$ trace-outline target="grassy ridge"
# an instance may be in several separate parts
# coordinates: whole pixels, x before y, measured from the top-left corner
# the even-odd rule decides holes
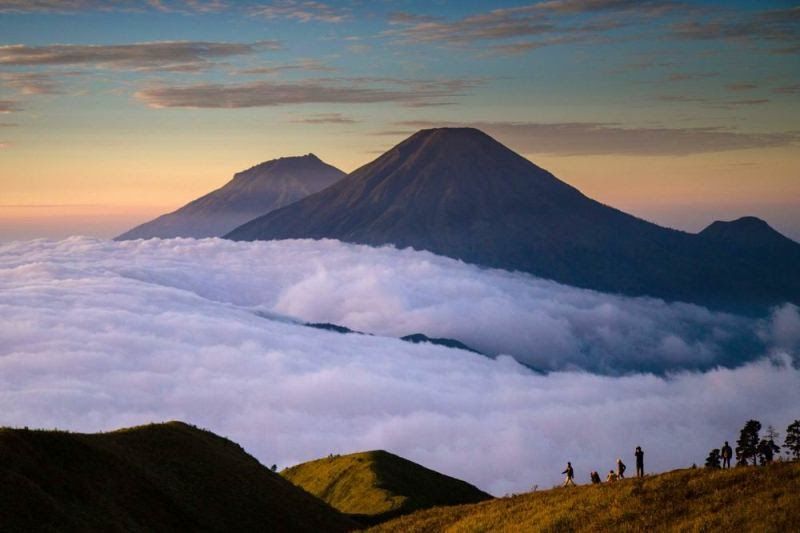
[[[765,467],[748,467],[724,471],[699,469],[679,470],[638,480],[627,480],[611,484],[555,489],[488,501],[480,504],[437,508],[419,512],[386,522],[370,530],[377,532],[402,531],[406,533],[437,532],[475,532],[479,531],[526,532],[616,531],[621,532],[681,531],[774,532],[800,531],[800,463],[778,463]]]
[[[479,502],[491,498],[488,494],[465,482],[439,473],[385,451],[379,450],[320,459],[295,466],[283,471],[282,475],[292,482],[325,501],[333,507],[366,523],[376,523],[391,517],[421,509],[437,506]]]
[[[345,531],[355,526],[351,520],[267,469],[234,442],[176,421],[99,434],[83,434],[40,430],[0,429],[0,529],[7,531]]]

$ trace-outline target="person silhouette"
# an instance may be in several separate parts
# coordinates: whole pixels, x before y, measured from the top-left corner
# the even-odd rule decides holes
[[[644,470],[643,461],[644,453],[639,445],[635,448],[636,468],[636,473],[637,477],[641,478],[644,474]]]
[[[566,477],[563,486],[575,486],[574,477],[574,471],[572,466],[570,462],[567,462],[567,468],[561,473],[566,475]]]
[[[622,462],[621,458],[617,458],[617,477],[620,479],[624,479],[624,473],[626,469],[626,465]]]
[[[722,469],[729,469],[733,452],[727,440],[725,443],[721,450],[722,464]]]
[[[601,480],[598,472],[597,471],[593,471],[590,473],[590,477],[592,484],[597,484],[601,483]]]
[[[617,474],[612,470],[610,470],[608,475],[607,476],[606,481],[609,482],[613,482],[617,481]]]

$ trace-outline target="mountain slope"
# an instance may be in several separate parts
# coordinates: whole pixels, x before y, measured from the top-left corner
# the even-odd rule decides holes
[[[99,434],[89,434],[11,429],[0,429],[0,485],[5,489],[0,500],[0,529],[11,531],[262,531],[347,531],[354,525],[349,519],[269,470],[231,441],[182,423],[171,422]]]
[[[197,238],[221,236],[243,223],[323,189],[342,178],[345,174],[336,168],[325,163],[312,154],[303,156],[281,158],[262,163],[234,175],[233,179],[222,187],[195,200],[175,211],[138,226],[119,236],[117,240],[152,238],[192,237]]]
[[[402,531],[408,533],[486,531],[530,532],[549,531],[591,532],[600,531],[636,532],[649,531],[748,531],[771,532],[800,531],[800,463],[774,463],[766,467],[750,467],[725,470],[690,469],[609,484],[552,489],[499,499],[477,504],[433,509],[419,512],[386,522],[369,531],[384,532]]]
[[[281,473],[286,479],[318,497],[340,511],[356,517],[365,523],[376,523],[391,517],[421,509],[437,506],[479,502],[491,498],[488,494],[465,482],[439,473],[385,451],[380,450],[320,459],[291,467]]]
[[[469,128],[444,128],[420,131],[325,190],[253,220],[225,235],[236,240],[299,238],[330,238],[371,245],[389,244],[426,250],[485,266],[524,271],[570,285],[629,295],[648,295],[729,308],[800,300],[800,276],[791,277],[794,266],[782,258],[767,267],[772,275],[754,280],[748,262],[741,262],[728,246],[691,234],[661,227],[594,201],[480,131]],[[747,254],[758,256],[758,250],[747,249]],[[800,250],[800,244],[790,242],[793,250]]]

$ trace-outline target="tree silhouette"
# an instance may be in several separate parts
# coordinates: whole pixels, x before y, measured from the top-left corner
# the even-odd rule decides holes
[[[786,432],[786,437],[784,442],[784,446],[787,450],[790,456],[791,457],[796,460],[800,459],[800,420],[796,420],[788,426]]]
[[[711,451],[706,459],[705,464],[705,468],[714,468],[718,469],[721,468],[720,457],[720,449],[716,448]]]
[[[761,465],[765,465],[770,463],[773,461],[774,455],[780,451],[780,446],[775,444],[774,440],[765,438],[760,441],[758,445],[758,457]]]
[[[741,430],[736,449],[737,457],[737,465],[747,465],[748,460],[752,458],[752,464],[756,466],[759,449],[759,432],[762,426],[760,422],[755,420],[749,420]]]

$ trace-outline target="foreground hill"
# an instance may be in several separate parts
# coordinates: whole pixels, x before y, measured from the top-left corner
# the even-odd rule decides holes
[[[536,531],[631,531],[742,531],[777,532],[800,531],[800,463],[777,463],[767,467],[746,467],[726,471],[697,469],[675,471],[638,480],[627,480],[615,483],[573,488],[560,488],[499,499],[477,504],[422,511],[384,523],[370,531],[382,532],[401,531],[405,533],[483,531],[531,532]]]
[[[333,507],[366,523],[376,523],[395,516],[430,507],[479,502],[492,497],[466,482],[439,473],[386,451],[378,450],[320,459],[291,467],[281,473],[285,478],[325,501]]]
[[[480,131],[472,128],[440,128],[420,131],[330,187],[249,222],[225,236],[237,240],[263,240],[293,238],[334,238],[344,241],[372,245],[391,244],[425,250],[481,265],[525,272],[574,286],[630,295],[646,295],[731,309],[763,307],[787,301],[800,302],[800,277],[795,274],[800,259],[800,245],[781,236],[766,224],[734,223],[720,229],[719,224],[698,235],[668,229],[637,218],[586,197],[582,193]]]
[[[203,196],[172,212],[136,227],[119,236],[116,240],[186,237],[200,238],[221,236],[245,222],[321,190],[342,178],[345,174],[334,167],[323,162],[311,153],[306,156],[281,158],[265,162],[234,175],[233,179],[222,187]]]
[[[355,526],[349,519],[266,468],[232,441],[178,422],[173,422],[98,434],[82,434],[51,431],[0,429],[0,529],[7,531],[345,531]]]

